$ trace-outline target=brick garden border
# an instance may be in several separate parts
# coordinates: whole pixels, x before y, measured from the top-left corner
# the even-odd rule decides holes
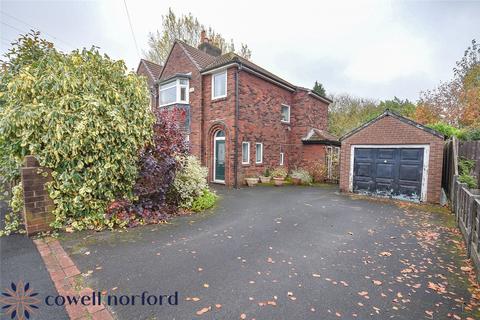
[[[72,296],[87,295],[91,295],[94,291],[88,287],[77,288],[78,284],[77,285],[74,279],[82,274],[64,250],[59,241],[53,238],[34,239],[34,242],[43,260],[51,278],[59,295],[65,296],[68,295]],[[105,308],[104,304],[95,306],[71,305],[65,304],[65,308],[70,318],[74,320],[79,319],[108,320],[114,320],[113,315]]]

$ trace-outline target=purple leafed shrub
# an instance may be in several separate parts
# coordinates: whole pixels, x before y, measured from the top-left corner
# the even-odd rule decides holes
[[[168,215],[175,210],[166,204],[166,194],[173,182],[176,172],[180,167],[180,163],[176,160],[176,156],[188,153],[188,143],[185,139],[185,135],[180,126],[185,116],[185,112],[181,110],[173,108],[174,109],[164,109],[155,111],[156,121],[153,128],[154,133],[152,143],[140,152],[138,166],[139,174],[134,189],[135,194],[139,199],[133,203],[123,200],[118,200],[112,203],[107,210],[107,218],[111,219],[115,217],[118,221],[122,221],[129,226],[135,226],[141,220],[147,223],[154,223],[166,219]]]

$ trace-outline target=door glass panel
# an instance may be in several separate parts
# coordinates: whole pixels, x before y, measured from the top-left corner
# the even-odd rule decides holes
[[[218,164],[224,164],[225,160],[225,144],[222,142],[221,142],[217,144],[217,160]]]

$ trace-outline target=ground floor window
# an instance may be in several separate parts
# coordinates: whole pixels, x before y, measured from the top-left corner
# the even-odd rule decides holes
[[[250,160],[250,153],[249,155],[250,149],[250,143],[248,142],[243,142],[242,145],[242,164],[249,164]]]
[[[284,165],[284,154],[282,151],[280,154],[280,165]]]
[[[256,162],[257,164],[261,164],[263,161],[263,144],[261,143],[256,143],[255,148],[256,146]]]

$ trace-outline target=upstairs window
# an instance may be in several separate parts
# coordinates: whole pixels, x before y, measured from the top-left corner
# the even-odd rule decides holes
[[[189,79],[177,79],[170,82],[161,85],[159,90],[160,96],[160,106],[164,106],[177,103],[189,104]]]
[[[290,106],[286,105],[282,105],[281,108],[281,122],[286,123],[290,123]]]
[[[227,95],[227,72],[225,69],[225,71],[218,73],[212,75],[212,99],[216,99],[226,97]]]

